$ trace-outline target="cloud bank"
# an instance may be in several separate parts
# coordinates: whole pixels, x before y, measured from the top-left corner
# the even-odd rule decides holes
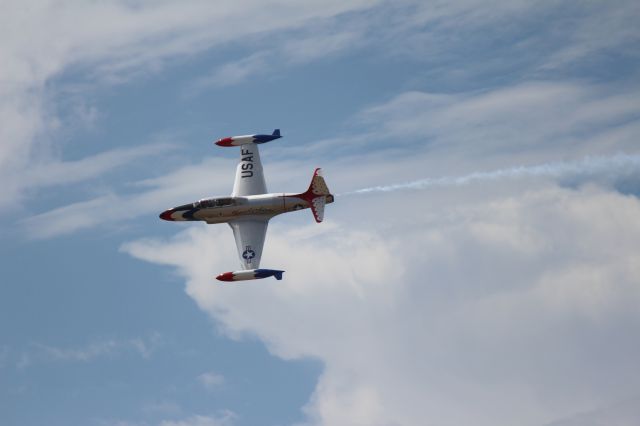
[[[257,335],[275,355],[288,359],[312,356],[326,365],[306,410],[310,424],[401,425],[512,425],[540,425],[582,412],[605,408],[636,395],[640,382],[629,373],[640,367],[634,354],[640,349],[632,337],[640,319],[635,307],[640,301],[640,237],[640,203],[637,199],[591,187],[576,190],[551,186],[516,196],[497,195],[483,204],[441,204],[432,215],[421,214],[439,201],[425,195],[404,208],[402,220],[390,220],[395,198],[380,205],[380,199],[364,200],[368,217],[362,222],[350,208],[333,208],[328,228],[295,230],[276,225],[271,228],[263,261],[266,266],[287,265],[286,279],[281,282],[258,282],[237,286],[218,285],[212,278],[235,261],[228,229],[216,227],[190,229],[169,240],[142,240],[126,244],[122,249],[139,259],[176,268],[186,281],[186,291],[230,336]]]

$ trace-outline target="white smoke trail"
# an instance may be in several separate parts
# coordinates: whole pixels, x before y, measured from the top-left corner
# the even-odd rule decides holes
[[[556,162],[530,166],[513,167],[486,172],[477,172],[461,176],[448,176],[436,178],[428,178],[402,183],[364,188],[340,194],[338,196],[365,194],[371,193],[423,189],[431,187],[460,186],[483,181],[492,181],[504,179],[513,179],[546,177],[569,180],[588,180],[599,179],[610,183],[617,178],[631,175],[635,173],[640,173],[640,154],[629,155],[624,153],[607,157],[587,157],[580,161],[568,162]]]

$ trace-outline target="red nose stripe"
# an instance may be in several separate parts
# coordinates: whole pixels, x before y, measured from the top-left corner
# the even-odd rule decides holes
[[[174,221],[174,220],[171,216],[171,215],[173,212],[172,208],[168,210],[164,211],[160,216],[161,219],[169,221]]]

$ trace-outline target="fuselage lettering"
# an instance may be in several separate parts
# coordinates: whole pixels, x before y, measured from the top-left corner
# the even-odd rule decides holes
[[[242,155],[241,161],[243,162],[241,166],[241,177],[244,178],[253,177],[253,154],[250,149],[241,148],[241,157]]]

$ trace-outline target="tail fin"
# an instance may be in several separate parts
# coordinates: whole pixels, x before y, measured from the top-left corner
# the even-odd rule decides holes
[[[330,195],[330,192],[327,186],[323,176],[321,168],[316,168],[309,187],[307,193],[313,196]]]
[[[275,129],[272,134],[274,136],[281,136],[280,131],[280,129]]]
[[[315,219],[319,224],[323,220],[325,204],[334,202],[334,197],[330,192],[322,175],[322,170],[318,167],[315,171],[308,190],[302,195],[304,199],[308,201]]]

